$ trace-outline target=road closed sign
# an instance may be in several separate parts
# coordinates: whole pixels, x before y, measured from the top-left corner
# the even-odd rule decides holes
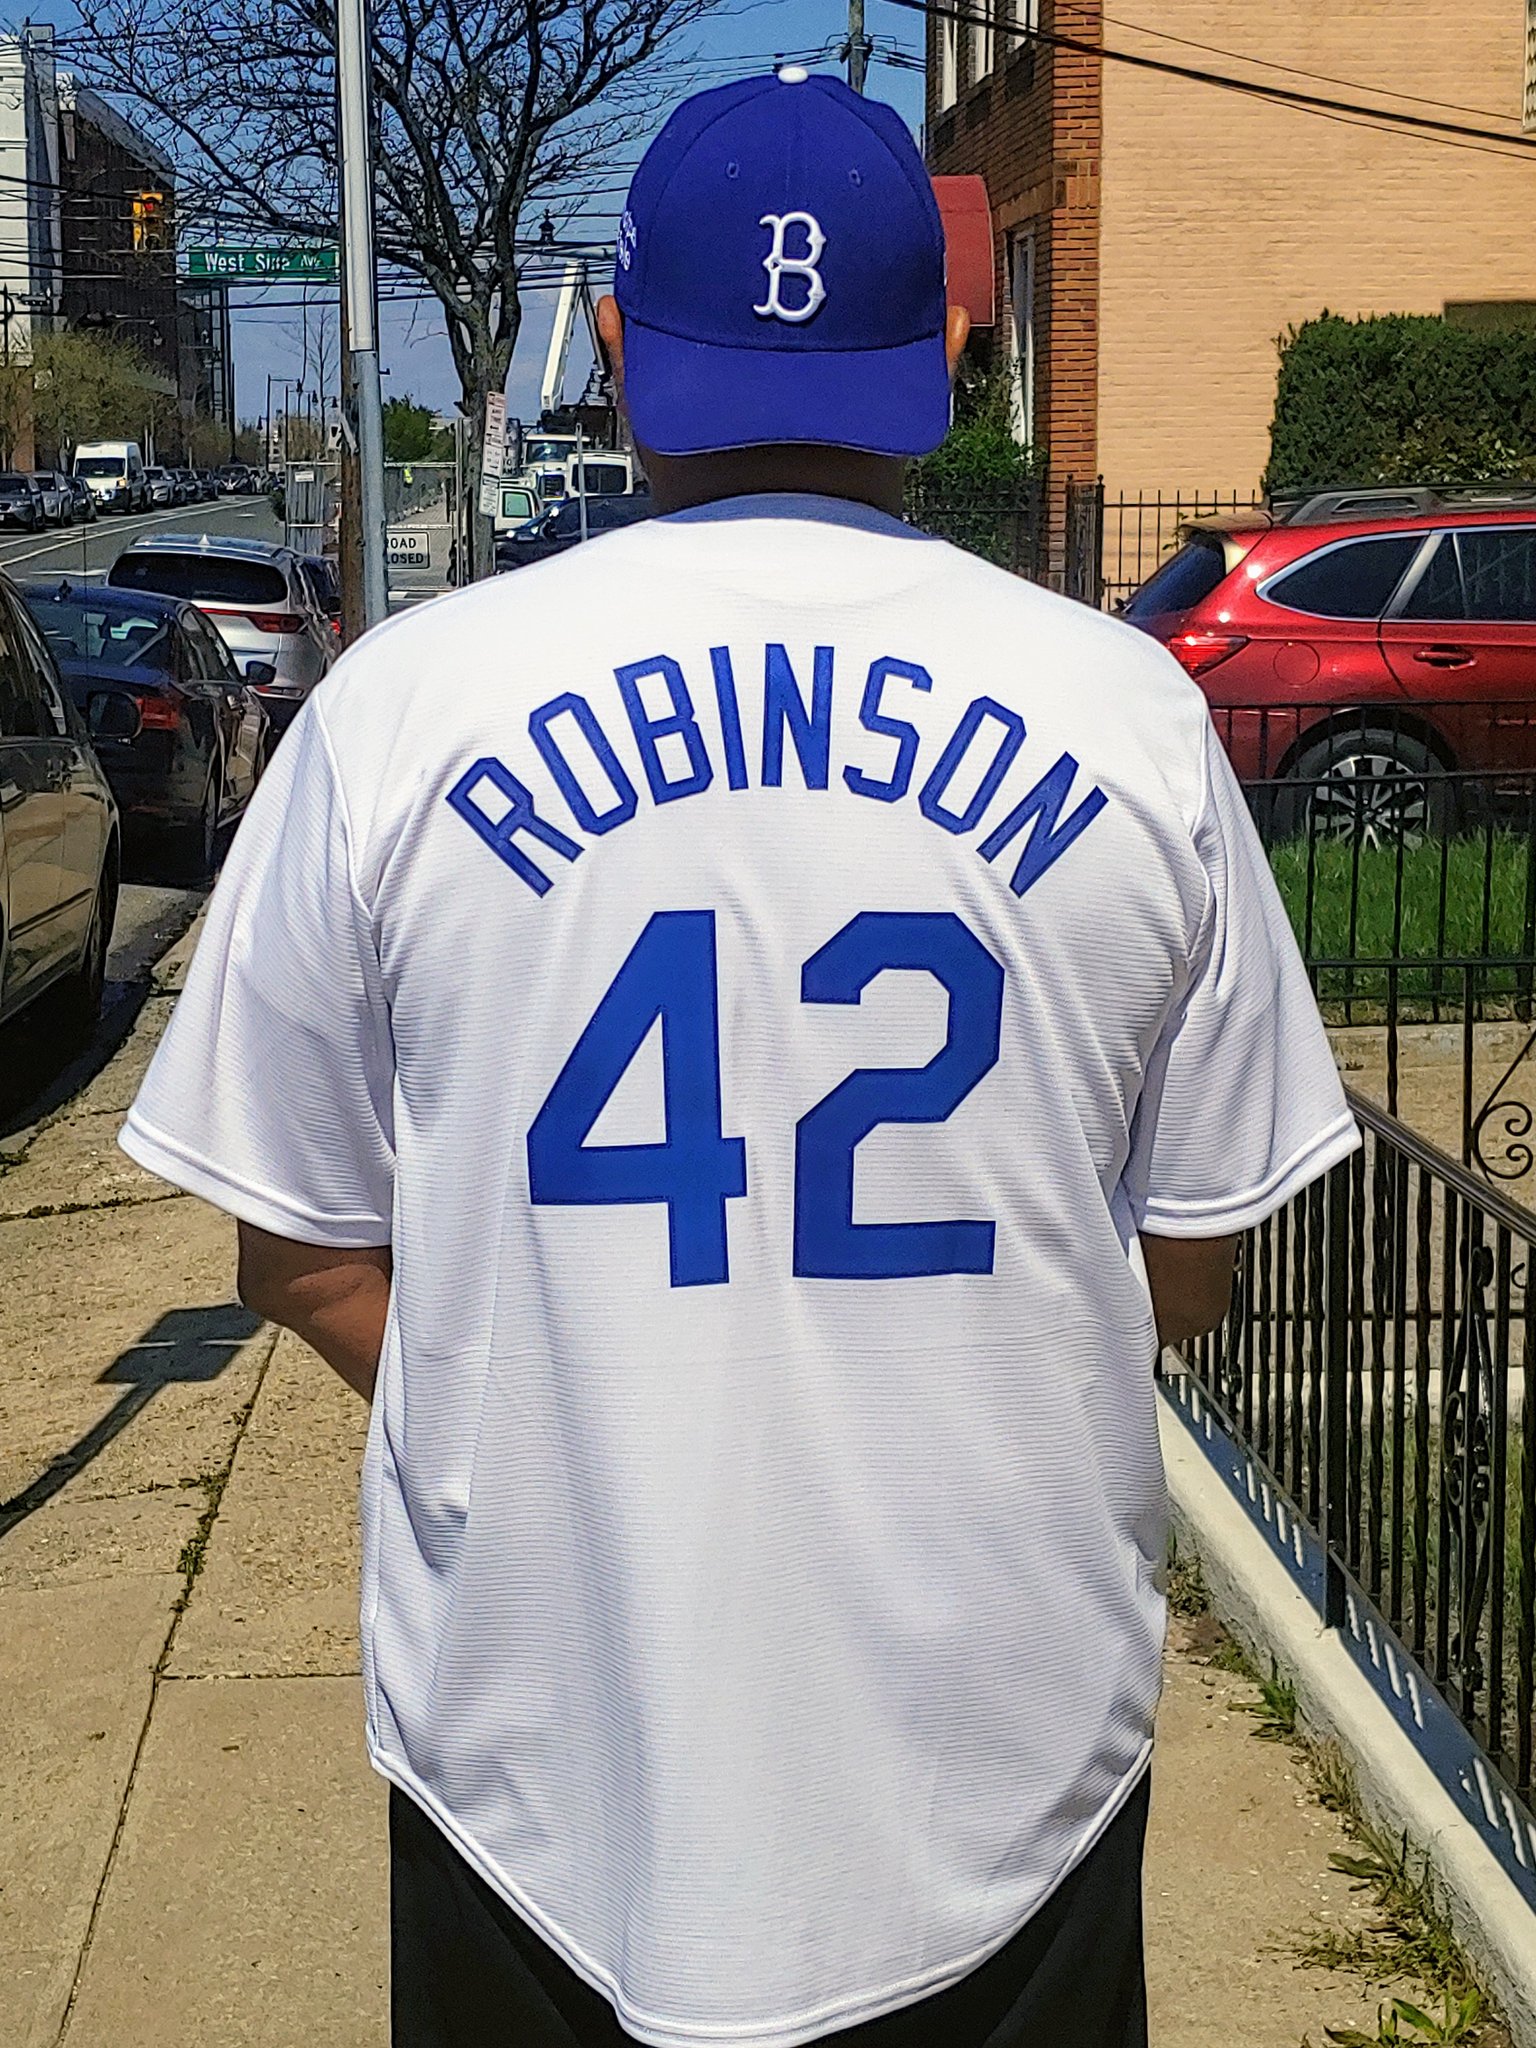
[[[424,531],[412,529],[388,529],[387,534],[387,560],[392,567],[430,567],[430,535]]]

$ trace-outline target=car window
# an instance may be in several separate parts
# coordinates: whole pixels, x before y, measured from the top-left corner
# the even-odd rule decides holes
[[[114,587],[143,589],[204,602],[241,604],[286,609],[288,601],[287,582],[280,568],[270,563],[244,561],[195,551],[126,551],[113,565],[108,580]]]
[[[1398,614],[1402,619],[1437,620],[1459,620],[1465,616],[1461,577],[1454,535],[1447,533],[1439,536],[1437,546]]]
[[[1490,528],[1462,531],[1456,537],[1468,618],[1476,621],[1536,622],[1536,526],[1515,528]]]
[[[1362,620],[1376,619],[1385,611],[1400,581],[1424,543],[1422,532],[1402,535],[1369,537],[1329,547],[1273,579],[1262,593],[1269,602],[1317,617]]]
[[[32,663],[22,655],[18,636],[6,614],[0,612],[0,740],[36,738],[50,735],[53,728]]]
[[[223,682],[238,680],[225,642],[201,615],[190,609],[181,619],[183,632],[194,649],[200,672],[209,678]]]
[[[119,606],[106,607],[84,594],[68,598],[43,593],[29,599],[32,620],[56,659],[114,667],[141,665],[162,669],[168,666],[168,622],[162,614],[137,615]]]
[[[54,678],[53,666],[28,615],[8,602],[0,610],[0,630],[7,644],[8,658],[16,674],[19,714],[29,722],[29,736],[64,737],[72,728]]]
[[[1133,596],[1123,616],[1132,619],[1183,611],[1204,600],[1225,578],[1227,571],[1224,549],[1218,536],[1200,534],[1191,537],[1174,555],[1164,562]]]

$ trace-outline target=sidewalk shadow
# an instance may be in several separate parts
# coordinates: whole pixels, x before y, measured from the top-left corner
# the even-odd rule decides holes
[[[220,1374],[261,1326],[260,1318],[234,1302],[207,1307],[175,1309],[164,1313],[144,1335],[120,1354],[100,1376],[98,1384],[120,1386],[124,1390],[105,1415],[16,1495],[0,1504],[0,1538],[58,1494],[138,1416],[162,1388],[174,1382],[209,1382]]]

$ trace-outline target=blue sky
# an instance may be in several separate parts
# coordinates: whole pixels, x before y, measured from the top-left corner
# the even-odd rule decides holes
[[[787,54],[818,68],[834,68],[836,47],[846,30],[846,0],[727,0],[727,7],[701,24],[686,47],[699,56],[701,83],[768,68],[776,54]],[[301,320],[291,287],[265,296],[247,292],[236,297],[235,336],[237,406],[242,418],[259,417],[267,399],[267,378],[296,377],[302,360]],[[412,304],[386,304],[380,308],[386,396],[406,393],[444,411],[452,407],[458,389],[435,300]],[[921,72],[880,61],[880,53],[897,46],[912,54],[921,50],[922,20],[907,10],[868,0],[866,30],[877,46],[867,90],[894,104],[915,129],[921,116]],[[508,387],[509,412],[532,418],[553,312],[553,292],[531,292]],[[66,0],[35,0],[26,11],[32,21],[52,21],[64,32],[73,20]],[[567,391],[577,390],[591,360],[579,337],[569,365]],[[615,196],[609,218],[589,217],[593,237],[610,234],[619,203]]]

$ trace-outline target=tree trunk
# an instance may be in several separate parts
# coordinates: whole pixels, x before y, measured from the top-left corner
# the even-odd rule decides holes
[[[476,363],[462,381],[461,406],[466,418],[464,487],[466,504],[465,524],[469,542],[468,565],[465,581],[476,581],[491,574],[494,567],[494,527],[492,518],[480,512],[481,471],[485,436],[485,402],[491,387],[489,376]]]

